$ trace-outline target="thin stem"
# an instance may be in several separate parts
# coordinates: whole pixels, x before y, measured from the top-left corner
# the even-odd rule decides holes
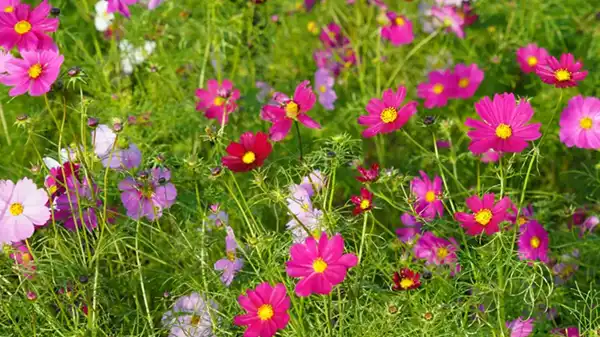
[[[2,124],[5,134],[7,142],[8,145],[11,146],[11,141],[8,128],[5,117],[3,108],[1,102],[0,104],[0,120]]]
[[[303,161],[303,152],[301,135],[299,125],[297,121],[294,121],[295,129],[297,134],[298,140],[298,144],[300,155],[300,161]]]
[[[427,38],[422,40],[410,50],[406,57],[397,65],[395,70],[393,74],[389,78],[388,82],[386,84],[385,88],[388,88],[392,86],[394,80],[401,70],[404,69],[404,64],[420,49],[435,37],[439,34],[442,28],[441,28],[431,33]]]
[[[362,257],[364,244],[366,233],[367,220],[368,218],[369,212],[365,212],[363,215],[363,226],[362,230],[361,241],[359,250],[359,254],[358,259],[359,263],[362,263]]]

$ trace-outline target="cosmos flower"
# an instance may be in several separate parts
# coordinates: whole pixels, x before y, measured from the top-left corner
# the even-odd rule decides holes
[[[578,82],[583,81],[586,77],[588,73],[587,71],[580,71],[583,66],[581,61],[575,61],[573,54],[567,53],[569,54],[562,54],[559,62],[555,57],[551,56],[547,57],[544,63],[537,66],[535,70],[537,74],[544,83],[551,84],[558,88],[574,87],[578,85]]]
[[[65,162],[64,164],[53,167],[49,169],[49,175],[45,178],[44,185],[49,193],[52,200],[58,196],[62,195],[66,191],[67,183],[73,181],[78,180],[79,172],[79,164],[75,164],[70,162]]]
[[[448,101],[448,99],[454,97],[457,83],[456,78],[450,70],[441,71],[439,70],[428,73],[428,82],[419,84],[417,87],[417,96],[425,100],[424,104],[425,108],[430,109],[436,107],[442,107],[446,105]]]
[[[212,315],[215,316],[219,306],[212,300],[208,300],[197,292],[194,292],[189,295],[180,297],[175,303],[172,309],[166,312],[161,319],[163,326],[170,329],[168,337],[210,337],[214,336],[211,316],[211,311],[213,311]]]
[[[245,132],[240,137],[240,142],[232,142],[226,147],[227,156],[222,157],[222,164],[234,172],[246,172],[261,166],[263,165],[264,161],[270,154],[272,150],[272,146],[268,140],[267,135],[261,132],[257,132],[256,135],[250,132]]]
[[[6,64],[10,61],[14,60],[14,58],[10,52],[5,50],[3,49],[5,48],[0,47],[0,78],[8,71],[6,68]]]
[[[0,83],[13,87],[9,92],[9,96],[18,96],[28,92],[32,96],[40,96],[50,91],[52,85],[58,77],[64,58],[65,57],[52,50],[43,50],[33,51],[23,50],[20,52],[23,59],[16,58],[6,62],[4,66],[7,74],[0,77]],[[2,15],[0,13],[0,21]]]
[[[544,228],[537,221],[533,220],[525,224],[521,232],[518,242],[520,260],[539,260],[545,263],[549,262],[548,253],[548,249],[549,241],[548,234]]]
[[[121,199],[129,217],[135,220],[145,217],[151,221],[161,217],[163,209],[169,209],[174,203],[177,195],[177,191],[175,187],[170,181],[171,174],[169,170],[161,167],[150,170],[150,174],[144,172],[136,179],[128,177],[121,181],[118,186],[121,191]]]
[[[431,232],[425,232],[417,241],[413,249],[416,258],[426,260],[427,265],[433,264],[434,265],[454,265],[457,261],[456,251],[458,250],[458,244],[454,238],[450,238],[447,240],[437,237]]]
[[[124,170],[136,168],[141,164],[142,155],[140,150],[135,144],[126,142],[123,137],[117,140],[117,136],[109,126],[102,124],[96,127],[92,132],[92,136],[94,151],[101,161],[103,166],[115,169],[122,169]]]
[[[150,0],[148,3],[148,9],[151,10],[152,10],[158,7],[164,0]]]
[[[294,243],[303,243],[310,235],[314,236],[319,234],[322,230],[321,226],[321,222],[323,217],[323,211],[312,207],[310,209],[292,217],[288,223],[286,224],[286,228],[291,232],[292,238]]]
[[[457,35],[461,39],[465,37],[463,28],[464,22],[464,18],[460,16],[456,9],[456,8],[448,6],[441,7],[433,6],[431,9],[431,14],[439,23],[439,25],[443,26],[448,32],[452,32]]]
[[[316,101],[316,97],[310,87],[310,81],[304,81],[298,85],[292,98],[287,97],[284,93],[276,93],[273,98],[277,105],[264,105],[261,111],[261,118],[266,121],[273,123],[270,129],[270,138],[274,141],[281,141],[286,137],[290,130],[294,121],[299,122],[309,128],[317,129],[321,128],[320,124],[309,117],[306,113],[313,108]]]
[[[68,181],[68,188],[67,192],[60,195],[56,198],[56,210],[54,216],[56,220],[63,221],[63,225],[70,231],[75,231],[79,228],[82,228],[82,222],[88,230],[92,230],[97,227],[98,221],[96,211],[102,204],[99,198],[98,189],[95,185],[90,186],[86,179],[80,183],[73,175]]]
[[[0,0],[0,13],[4,12],[5,13],[10,13],[14,12],[17,6],[21,4],[21,0]]]
[[[290,299],[284,284],[280,283],[273,287],[268,283],[265,282],[258,285],[255,290],[247,290],[245,295],[238,296],[238,303],[248,313],[241,315],[235,316],[233,323],[238,326],[248,326],[243,336],[248,337],[271,337],[275,335],[278,330],[282,330],[287,326],[290,319],[288,312],[290,305]]]
[[[569,327],[567,328],[556,328],[550,331],[550,332],[553,336],[574,337],[580,337],[579,329],[576,327]]]
[[[579,237],[583,237],[584,234],[588,232],[590,233],[594,231],[594,230],[600,222],[600,219],[596,216],[590,216],[585,219],[585,221],[581,224],[580,229]]]
[[[475,154],[480,154],[485,152],[490,149],[503,152],[522,152],[528,145],[528,141],[532,141],[537,139],[542,136],[539,130],[542,123],[527,124],[533,116],[534,112],[529,102],[522,100],[517,104],[513,93],[495,94],[493,101],[488,97],[485,97],[475,104],[475,110],[482,119],[482,121],[467,118],[465,124],[467,126],[475,129],[468,132],[468,136],[472,139],[469,150]]]
[[[571,253],[567,254],[563,254],[560,258],[561,262],[557,263],[552,267],[552,271],[555,276],[555,283],[560,285],[566,283],[576,272],[579,268],[577,261],[579,257],[579,251],[575,249]]]
[[[240,93],[238,89],[234,88],[232,82],[226,79],[220,84],[216,79],[207,80],[207,89],[196,89],[196,95],[199,100],[196,107],[196,110],[205,112],[206,118],[217,120],[220,124],[226,124],[228,121],[229,114],[235,111],[237,107],[236,101],[240,98]]]
[[[571,147],[575,146],[579,148],[600,150],[600,99],[593,97],[585,97],[578,95],[569,100],[568,105],[562,113],[560,120],[560,131],[559,133],[560,139],[566,146]]]
[[[381,34],[382,38],[390,41],[392,45],[397,46],[406,44],[410,44],[414,39],[413,29],[412,22],[402,15],[399,15],[392,11],[389,11],[386,13],[387,21],[390,22],[381,29]]]
[[[20,241],[12,244],[12,251],[9,256],[13,260],[14,260],[16,265],[20,266],[23,272],[23,274],[26,278],[31,279],[34,277],[37,267],[35,266],[34,259],[25,241]]]
[[[111,13],[118,12],[127,18],[130,18],[130,12],[128,6],[134,4],[138,2],[138,0],[108,0],[108,10],[107,8],[108,13]]]
[[[507,214],[507,210],[512,204],[509,198],[505,197],[495,204],[495,195],[492,193],[487,193],[480,199],[476,194],[466,199],[466,204],[472,213],[459,212],[455,213],[455,218],[466,231],[467,235],[475,236],[484,233],[487,235],[492,235],[500,230],[499,225],[502,221],[506,220]]]
[[[25,240],[32,236],[36,226],[44,226],[50,218],[50,210],[46,205],[48,201],[48,196],[44,189],[38,189],[34,182],[28,178],[23,178],[15,184],[10,180],[0,180],[0,242],[16,242]]]
[[[51,8],[47,1],[45,0],[31,11],[30,5],[24,4],[16,4],[16,6],[6,6],[4,12],[0,12],[0,45],[8,50],[12,49],[16,45],[21,53],[26,50],[33,51],[52,50],[57,54],[57,48],[52,38],[46,34],[57,31],[59,23],[58,18],[48,18]],[[13,8],[7,12],[6,8]]]
[[[337,98],[337,96],[333,88],[335,81],[332,73],[327,69],[323,68],[319,68],[315,74],[315,88],[319,96],[319,103],[327,110],[331,110],[335,109],[334,104]]]
[[[259,90],[256,96],[257,100],[261,103],[266,103],[268,97],[269,99],[273,96],[274,92],[274,89],[267,83],[262,81],[258,81],[255,83],[255,87]]]
[[[396,92],[392,89],[388,89],[383,92],[382,100],[375,98],[371,99],[365,108],[369,114],[357,117],[359,125],[367,125],[368,127],[362,134],[364,138],[369,138],[379,134],[389,133],[397,130],[404,126],[409,119],[416,113],[418,103],[414,101],[410,101],[405,105],[402,104],[406,96],[406,87],[400,86]]]
[[[454,97],[463,99],[467,99],[473,96],[479,87],[484,78],[484,72],[478,68],[477,64],[472,64],[468,66],[461,64],[457,64],[454,69],[454,73],[457,83],[454,87],[455,89],[454,93]]]
[[[350,40],[341,33],[341,27],[335,23],[331,22],[322,31],[320,35],[320,39],[324,46],[329,49],[341,48],[348,44]]]
[[[416,203],[415,210],[418,215],[426,219],[431,220],[435,218],[436,214],[443,218],[444,208],[441,198],[443,193],[442,184],[442,180],[437,174],[432,182],[424,171],[420,171],[421,178],[415,177],[411,182],[411,191],[416,196],[415,205]]]
[[[136,47],[131,44],[128,40],[122,39],[119,43],[119,49],[121,53],[121,70],[127,75],[132,74],[135,66],[142,64],[148,57],[152,55],[156,47],[156,41],[145,41],[144,46],[140,47]]]
[[[379,164],[375,163],[371,165],[370,169],[366,169],[362,166],[360,166],[356,169],[359,171],[360,175],[356,177],[356,180],[363,183],[368,183],[377,181],[379,177]]]
[[[219,209],[219,204],[214,204],[210,206],[210,210],[211,214],[207,217],[212,223],[215,227],[219,228],[228,225],[229,218],[227,213]]]
[[[404,213],[400,218],[405,227],[400,228],[396,229],[396,233],[400,241],[405,243],[412,244],[413,241],[421,231],[422,225],[420,222],[418,222],[414,216],[408,213]]]
[[[312,197],[315,193],[320,191],[327,183],[327,177],[319,170],[315,170],[307,176],[304,177],[299,185],[307,191],[309,197]]]
[[[399,273],[395,271],[393,275],[393,280],[394,286],[391,288],[396,291],[405,290],[410,290],[418,288],[421,284],[420,279],[420,274],[408,268],[402,268]]]
[[[353,215],[357,215],[368,211],[373,208],[373,202],[372,204],[373,195],[370,191],[363,187],[360,191],[360,196],[355,195],[351,197],[351,201],[355,206],[353,211]]]
[[[533,206],[530,204],[522,208],[520,213],[516,205],[512,204],[510,208],[512,212],[507,215],[507,220],[516,225],[520,227],[528,223],[529,221],[534,220],[533,216],[534,216]],[[517,219],[517,213],[520,214]]]
[[[516,53],[518,63],[521,69],[524,73],[528,73],[535,72],[536,66],[544,64],[549,55],[546,49],[539,47],[535,44],[531,43],[524,47],[518,49]]]
[[[107,31],[111,25],[114,19],[114,13],[108,13],[108,1],[104,0],[100,0],[95,5],[95,11],[96,13],[94,19],[95,26],[98,31],[103,32]]]
[[[492,149],[490,149],[481,154],[481,162],[486,163],[493,163],[498,162],[500,158],[503,154]]]
[[[511,331],[511,337],[526,337],[530,336],[533,330],[533,319],[523,319],[522,317],[518,317],[517,319],[506,323],[506,327]]]
[[[319,68],[327,69],[330,73],[330,74],[336,77],[340,74],[343,66],[341,63],[336,60],[333,50],[316,50],[313,54],[313,58],[318,69]]]
[[[227,227],[227,235],[225,239],[226,243],[226,257],[217,261],[214,265],[214,269],[220,271],[222,270],[221,280],[225,286],[229,286],[232,282],[237,272],[242,269],[243,265],[243,260],[237,257],[236,254],[238,247],[232,227]]]
[[[291,277],[301,279],[294,289],[297,296],[304,297],[314,294],[319,294],[326,295],[330,294],[334,286],[341,283],[345,279],[348,269],[355,266],[358,262],[357,256],[353,254],[344,254],[344,242],[341,235],[337,234],[329,238],[324,231],[318,241],[312,237],[307,238],[304,244],[294,244],[290,249],[290,261],[286,262],[286,272]]]

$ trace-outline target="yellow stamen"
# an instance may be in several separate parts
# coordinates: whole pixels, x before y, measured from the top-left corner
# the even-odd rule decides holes
[[[394,122],[397,118],[398,114],[395,108],[393,107],[388,107],[383,110],[380,115],[381,120],[385,123],[390,123]]]
[[[404,26],[406,22],[405,21],[402,17],[396,17],[395,22],[397,26]]]
[[[499,124],[495,131],[496,136],[502,139],[507,139],[512,136],[512,130],[510,126],[506,124],[502,123],[500,124]]]
[[[487,209],[482,209],[476,213],[475,216],[475,221],[480,224],[480,225],[485,226],[489,224],[493,216],[491,210]]]
[[[317,258],[313,263],[313,268],[314,272],[318,273],[322,273],[326,270],[328,266],[326,262],[321,258]]]
[[[447,248],[445,247],[441,247],[436,250],[436,255],[439,259],[443,259],[449,255],[449,252]]]
[[[293,101],[289,101],[286,105],[284,109],[287,117],[292,119],[296,119],[299,113],[299,108],[298,104]]]
[[[29,77],[33,79],[37,79],[41,74],[42,72],[42,68],[41,64],[37,63],[30,67],[28,71]]]
[[[308,31],[313,34],[318,34],[320,30],[316,22],[312,21],[310,21],[307,26]]]
[[[256,160],[256,156],[254,152],[250,151],[249,151],[245,153],[242,158],[243,163],[247,164],[251,164]]]
[[[517,223],[520,227],[521,226],[527,223],[529,220],[528,218],[524,216],[520,216],[517,221]]]
[[[8,6],[4,8],[4,12],[7,13],[12,13],[14,11],[14,7],[12,6]]]
[[[539,247],[541,243],[540,239],[536,236],[533,236],[530,241],[530,243],[531,247],[536,248],[538,248]]]
[[[567,81],[571,80],[571,74],[568,70],[564,69],[560,69],[555,72],[555,79],[560,82]]]
[[[274,316],[274,312],[273,307],[269,304],[262,304],[258,309],[257,315],[261,321],[265,321],[269,320]]]
[[[444,28],[445,27],[450,27],[452,24],[452,20],[449,18],[445,18],[443,21]]]
[[[425,196],[425,200],[430,203],[436,200],[436,195],[434,191],[428,191]]]
[[[404,289],[408,289],[410,287],[414,285],[414,281],[411,279],[407,278],[403,278],[400,283],[400,287]]]
[[[59,188],[55,185],[53,185],[49,187],[48,190],[50,194],[54,194],[58,189]]]
[[[371,204],[371,202],[369,200],[365,199],[363,199],[360,204],[360,208],[363,210],[365,210],[369,208]]]
[[[527,60],[528,65],[531,67],[535,66],[536,64],[537,66],[538,60],[535,56],[530,56]]]
[[[233,262],[234,260],[235,262],[236,257],[235,252],[231,251],[228,251],[227,254],[227,258],[228,260]]]
[[[226,99],[220,96],[218,96],[213,100],[213,104],[216,106],[221,106],[226,103]]]
[[[30,261],[31,263],[32,258],[30,254],[28,253],[23,253],[21,259],[22,257],[22,263],[25,265],[29,264]]]
[[[9,208],[9,210],[10,214],[14,216],[18,216],[22,214],[24,210],[24,208],[22,204],[20,203],[12,203]]]
[[[443,85],[439,83],[433,86],[433,91],[434,93],[439,95],[440,94],[444,91],[444,85]]]
[[[593,125],[593,121],[592,119],[588,117],[585,117],[581,119],[579,125],[580,123],[580,127],[586,130],[591,129]]]
[[[196,326],[194,325],[198,325],[201,320],[201,317],[194,314],[194,316],[193,314],[190,320],[190,324]]]
[[[323,93],[324,93],[328,90],[327,89],[325,85],[321,85],[319,88],[319,91]]]
[[[470,82],[468,78],[461,78],[459,82],[459,86],[460,88],[464,88],[468,87]]]
[[[31,24],[27,21],[26,20],[22,20],[18,22],[17,22],[14,27],[15,32],[21,35],[28,33],[31,29],[32,28]]]

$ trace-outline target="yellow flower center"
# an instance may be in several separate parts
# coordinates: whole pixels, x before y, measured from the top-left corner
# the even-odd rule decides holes
[[[390,123],[394,122],[397,118],[398,114],[395,108],[393,107],[388,107],[383,110],[380,115],[381,120],[385,123]]]
[[[401,17],[397,17],[395,20],[396,25],[399,26],[404,26],[405,24],[405,20]]]
[[[571,80],[571,74],[568,70],[564,69],[560,69],[555,72],[555,76],[556,80],[560,82],[567,81]]]
[[[4,12],[7,13],[12,13],[14,11],[14,7],[12,6],[8,6],[4,8]]]
[[[250,151],[249,151],[245,153],[242,158],[243,163],[247,164],[251,164],[256,160],[256,156],[254,152]]]
[[[194,314],[195,315],[192,315],[190,322],[191,325],[198,325],[201,320],[201,317]]]
[[[400,283],[400,287],[404,289],[408,289],[410,287],[414,285],[414,281],[411,279],[407,278],[403,278]]]
[[[50,194],[54,194],[58,189],[59,188],[55,185],[53,185],[49,187],[48,190]]]
[[[436,195],[434,191],[428,191],[425,196],[425,200],[430,203],[436,200]]]
[[[24,208],[22,204],[20,203],[12,203],[9,208],[9,210],[10,214],[14,216],[18,216],[22,214],[24,210]]]
[[[285,107],[285,112],[287,117],[292,119],[296,119],[299,113],[299,109],[298,104],[293,101],[291,101],[287,103]]]
[[[313,263],[313,268],[314,272],[318,273],[322,273],[326,270],[328,266],[326,262],[321,258],[317,258]]]
[[[27,33],[31,30],[32,26],[31,25],[28,21],[24,20],[20,20],[22,21],[17,22],[14,27],[15,32],[22,35]]]
[[[303,211],[308,212],[310,208],[310,205],[307,203],[302,203],[301,208]]]
[[[530,243],[531,247],[536,248],[538,248],[539,247],[541,243],[539,238],[537,236],[533,236],[530,241]]]
[[[32,258],[30,254],[28,253],[23,253],[21,258],[22,258],[23,265],[24,264],[26,265],[30,263],[28,262],[31,262]]]
[[[517,223],[520,227],[521,226],[527,223],[529,220],[528,218],[524,216],[520,216],[517,221]]]
[[[231,251],[229,252],[227,252],[227,258],[228,260],[233,262],[236,258],[235,252]]]
[[[360,204],[360,208],[363,210],[365,210],[369,208],[371,204],[371,202],[369,200],[365,199],[363,199]]]
[[[445,27],[450,27],[452,24],[452,20],[449,18],[445,18],[443,21],[444,28]]]
[[[436,250],[436,255],[439,259],[443,259],[449,255],[449,252],[447,248],[445,247],[441,247]]]
[[[581,119],[579,125],[580,123],[580,127],[586,130],[591,129],[593,125],[593,121],[592,119],[588,117],[585,117]]]
[[[325,93],[327,89],[325,85],[321,85],[319,88],[319,91],[323,93]]]
[[[153,196],[154,195],[154,191],[150,188],[143,190],[141,194],[142,194],[143,197],[147,199],[151,199]]]
[[[269,320],[274,316],[274,312],[273,307],[269,304],[262,304],[258,309],[257,315],[261,321],[265,321]]]
[[[470,82],[468,78],[462,78],[461,80],[460,78],[459,84],[458,82],[460,88],[464,88],[468,87]]]
[[[530,56],[527,60],[528,65],[531,67],[535,66],[536,64],[537,66],[538,60],[535,56]]]
[[[443,85],[439,83],[434,85],[433,90],[434,93],[439,95],[440,94],[444,91],[444,85]]]
[[[487,209],[482,209],[475,214],[475,221],[481,225],[484,226],[488,225],[492,218],[492,214],[491,210]]]
[[[506,124],[502,123],[495,129],[496,136],[502,139],[508,139],[512,134],[512,130],[510,126]]]
[[[35,64],[29,68],[28,73],[30,78],[35,79],[36,79],[41,75],[42,71],[42,66],[38,63]]]
[[[319,29],[316,22],[312,21],[310,21],[307,26],[308,31],[314,34],[315,34],[319,33]]]
[[[220,96],[218,96],[213,100],[213,104],[216,106],[222,106],[226,101],[226,99]]]

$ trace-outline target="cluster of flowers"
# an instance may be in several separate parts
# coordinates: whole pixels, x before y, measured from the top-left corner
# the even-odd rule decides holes
[[[322,231],[320,224],[323,213],[320,209],[314,208],[312,203],[311,198],[325,186],[326,182],[326,177],[320,171],[316,170],[309,175],[303,178],[300,184],[295,184],[290,187],[290,195],[287,199],[287,206],[289,214],[292,218],[286,225],[287,229],[292,233],[293,241],[297,243],[302,242],[310,235],[318,237]]]

